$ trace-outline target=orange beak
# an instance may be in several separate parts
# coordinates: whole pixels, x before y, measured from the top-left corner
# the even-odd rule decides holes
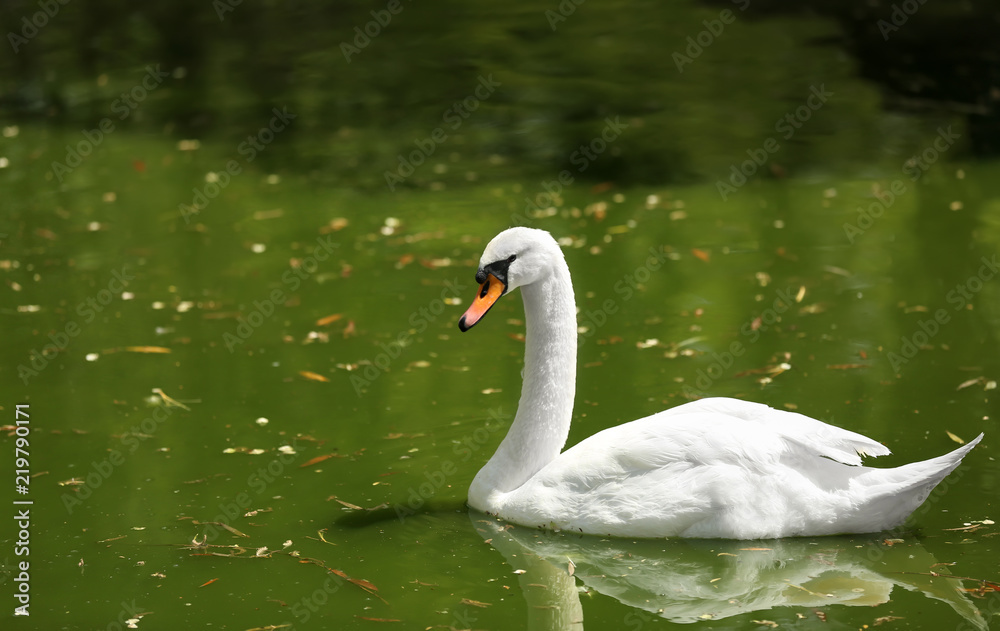
[[[489,274],[486,281],[482,283],[478,294],[471,305],[459,321],[459,327],[462,332],[466,331],[478,322],[488,311],[504,292],[506,288],[505,284],[492,274]]]

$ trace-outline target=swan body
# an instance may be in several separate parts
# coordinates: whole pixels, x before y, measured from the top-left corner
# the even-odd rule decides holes
[[[517,413],[505,439],[471,484],[468,497],[469,506],[521,525],[620,537],[690,537],[746,539],[875,532],[899,526],[980,440],[982,436],[943,456],[886,470],[862,466],[860,457],[890,454],[886,446],[866,437],[799,414],[730,398],[705,398],[599,432],[562,453],[570,425],[575,389],[577,337],[576,308],[568,267],[556,241],[546,231],[511,227],[489,242],[477,271],[480,293],[458,324],[464,332],[477,323],[501,296],[520,286],[525,309],[526,343],[522,390]]]

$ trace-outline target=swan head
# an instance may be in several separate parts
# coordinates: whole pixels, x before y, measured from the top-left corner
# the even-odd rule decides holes
[[[525,286],[539,281],[550,273],[552,264],[564,256],[557,242],[547,231],[523,227],[516,227],[505,230],[492,239],[483,253],[475,279],[480,285],[479,291],[472,304],[459,321],[460,331],[466,331],[479,321],[501,296],[521,286]]]

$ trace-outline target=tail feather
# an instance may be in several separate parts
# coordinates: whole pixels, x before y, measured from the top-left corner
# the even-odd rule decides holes
[[[865,521],[881,525],[877,530],[892,528],[901,524],[925,501],[935,487],[958,467],[965,455],[979,443],[983,437],[982,433],[967,444],[941,456],[888,469],[871,469],[856,478],[859,493],[863,498],[859,504],[859,514],[864,516]]]

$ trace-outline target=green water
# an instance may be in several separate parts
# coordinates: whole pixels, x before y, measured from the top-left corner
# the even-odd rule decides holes
[[[743,14],[680,71],[673,56],[722,9],[676,2],[655,7],[585,5],[554,30],[537,7],[465,8],[450,19],[408,8],[347,64],[339,47],[373,7],[249,7],[217,17],[209,3],[185,12],[109,2],[104,20],[69,2],[44,31],[0,62],[0,303],[1,525],[0,613],[4,629],[124,629],[131,622],[139,629],[659,629],[687,623],[698,629],[997,629],[1000,596],[979,581],[998,583],[997,379],[1000,374],[1000,164],[975,151],[989,136],[949,107],[903,112],[892,109],[837,42],[841,28],[830,19]],[[703,396],[732,396],[797,411],[882,440],[893,452],[874,464],[893,466],[942,454],[985,431],[986,438],[904,527],[880,535],[757,542],[609,540],[501,526],[464,506],[468,485],[503,437],[519,396],[524,314],[518,293],[502,299],[473,331],[459,333],[457,320],[475,295],[478,259],[490,237],[513,224],[547,229],[563,243],[577,294],[581,343],[571,445],[603,429]],[[440,127],[445,135],[401,183],[391,177]],[[18,445],[28,452],[28,485],[16,478]],[[480,101],[455,128],[456,105],[471,95]],[[13,617],[25,583],[30,617]],[[0,11],[18,25],[22,9],[12,4]],[[121,100],[146,79],[143,99]],[[947,18],[928,2],[921,19]],[[23,537],[16,514],[31,511]]]
[[[455,322],[473,296],[475,264],[487,240],[523,212],[524,184],[514,183],[400,195],[361,195],[309,185],[300,175],[245,172],[188,224],[175,202],[228,148],[205,146],[192,156],[171,142],[127,137],[86,162],[88,182],[16,199],[27,211],[9,213],[4,244],[4,424],[15,423],[15,404],[30,404],[30,623],[23,628],[116,628],[135,613],[149,612],[138,627],[254,628],[288,623],[298,628],[368,628],[372,618],[401,620],[405,628],[545,628],[557,622],[538,619],[536,585],[550,580],[559,611],[581,611],[587,628],[656,628],[695,614],[722,618],[717,628],[753,628],[760,618],[797,628],[818,627],[820,614],[845,629],[900,615],[899,628],[981,623],[997,610],[997,595],[957,595],[955,582],[899,572],[937,572],[996,580],[997,526],[961,531],[964,524],[996,518],[995,401],[997,280],[972,281],[999,241],[995,164],[941,164],[851,243],[843,228],[869,203],[873,180],[815,179],[752,184],[724,204],[710,185],[591,191],[570,187],[558,212],[526,220],[564,240],[581,310],[582,340],[577,402],[570,444],[606,427],[685,402],[685,392],[735,396],[798,410],[877,437],[894,451],[886,466],[936,455],[955,447],[946,431],[965,439],[988,433],[953,480],[889,549],[876,537],[795,541],[770,554],[807,566],[814,548],[837,556],[842,592],[873,598],[863,608],[794,599],[795,586],[818,571],[762,572],[751,584],[784,594],[776,610],[726,609],[710,599],[715,577],[739,600],[747,577],[719,560],[746,553],[742,544],[614,542],[548,535],[544,543],[558,551],[486,545],[489,525],[463,507],[467,485],[501,439],[518,396],[523,318],[518,295],[503,299],[477,329],[460,335]],[[661,568],[634,586],[623,569],[583,571],[609,555]],[[907,360],[901,338],[913,339],[941,308],[948,320]],[[693,574],[702,579],[694,604],[655,584]],[[14,529],[3,528],[7,606],[15,589]],[[337,501],[367,509],[385,504],[378,520],[360,526],[337,521],[354,510]],[[3,173],[16,191],[19,178],[36,177],[31,164]],[[22,127],[17,138],[30,147],[48,132]],[[59,352],[42,348],[68,330],[77,331]],[[657,594],[647,610],[622,594]],[[121,156],[146,156],[146,171],[132,169]],[[566,572],[567,558],[577,564],[578,597]],[[163,405],[154,387],[190,409]],[[964,200],[961,211],[941,208],[943,201]],[[518,554],[534,568],[519,576]],[[518,529],[523,546],[538,535]],[[333,577],[324,567],[370,584]],[[190,549],[193,540],[219,547]]]

